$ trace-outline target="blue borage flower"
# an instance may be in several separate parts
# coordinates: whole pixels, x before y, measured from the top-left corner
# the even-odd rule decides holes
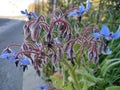
[[[11,53],[7,59],[11,62],[15,63],[14,62],[16,61],[16,53],[12,52],[14,53]]]
[[[30,65],[30,59],[24,56],[19,56],[21,57],[17,57],[19,58],[17,59],[20,63],[22,65]]]
[[[25,11],[21,11],[21,13],[26,15],[29,20],[30,20],[32,16],[36,19],[39,17],[37,16],[36,12],[28,12],[26,8]]]
[[[39,90],[49,90],[49,88],[47,84],[44,83],[39,85]]]
[[[54,44],[61,44],[61,43],[58,38],[57,36],[55,39],[54,37]]]
[[[35,45],[39,47],[40,51],[41,50],[43,46],[42,47],[42,43],[35,42]]]
[[[96,32],[92,34],[94,35],[91,35],[95,38],[99,38],[104,37],[107,39],[105,40],[115,39],[115,40],[120,38],[120,25],[118,29],[115,33],[111,33],[109,29],[106,24],[103,24],[100,32]]]
[[[101,53],[104,55],[108,55],[112,53],[112,52],[108,46],[105,51],[103,49]]]
[[[78,10],[70,13],[68,16],[68,17],[79,16],[77,17],[81,16],[87,12],[88,12],[91,6],[90,2],[88,1],[90,0],[87,0],[86,3],[86,9],[82,3],[80,4],[82,5],[80,5]]]
[[[89,1],[90,0],[87,0],[86,3],[86,12],[90,9],[91,5]]]
[[[112,38],[115,39],[115,40],[120,38],[120,25],[119,25],[118,29],[113,35],[112,33]]]
[[[109,47],[109,45],[108,47],[105,43],[101,43],[99,47],[99,53],[104,55],[108,55],[112,53],[112,52]]]
[[[14,62],[19,61],[21,65],[29,65],[30,63],[30,59],[24,56],[22,56],[16,57],[17,53],[13,52],[10,48],[8,48],[4,50],[0,56],[1,59],[6,59],[11,62],[16,63]]]
[[[4,50],[3,50],[2,54],[0,56],[1,59],[7,59],[10,55],[12,52],[13,51],[9,48],[8,48]]]
[[[0,56],[0,58],[5,59],[7,59],[11,62],[15,62],[16,58],[15,60],[16,56],[16,54],[9,48],[8,48],[4,50]]]

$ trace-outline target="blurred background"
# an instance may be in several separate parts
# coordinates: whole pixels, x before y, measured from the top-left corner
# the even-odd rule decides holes
[[[86,0],[0,0],[1,1],[0,6],[0,16],[17,16],[21,15],[20,11],[23,10],[28,9],[29,13],[30,12],[36,11],[38,15],[41,14],[48,15],[50,13],[56,8],[62,9],[63,13],[64,12],[69,9],[73,7],[74,7],[78,6],[77,7],[82,3],[85,5]],[[103,24],[103,22],[108,23],[106,22],[113,23],[118,23],[118,21],[120,21],[119,17],[120,9],[120,0],[90,0],[91,4],[92,4],[92,8],[90,9],[89,13],[84,16],[83,21],[84,22],[85,19],[86,22],[85,18],[86,19],[91,22],[94,23],[102,22]]]

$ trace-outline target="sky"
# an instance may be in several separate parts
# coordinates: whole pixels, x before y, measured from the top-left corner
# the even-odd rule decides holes
[[[17,16],[21,14],[20,11],[23,10],[27,9],[27,8],[29,4],[34,2],[34,0],[0,0],[0,16]]]

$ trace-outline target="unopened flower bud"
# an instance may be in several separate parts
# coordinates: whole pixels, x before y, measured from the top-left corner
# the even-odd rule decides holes
[[[67,29],[64,33],[63,37],[64,39],[67,35]]]
[[[72,37],[72,34],[70,33],[69,32],[68,39],[69,41]]]
[[[23,71],[24,73],[27,67],[27,65],[23,65],[22,68],[23,66]]]
[[[36,72],[39,77],[41,74],[40,70],[38,69]]]
[[[23,51],[27,51],[28,50],[28,46],[24,43],[23,43],[22,47],[21,47]]]
[[[53,56],[53,63],[56,64],[57,60],[57,55],[55,53]]]
[[[50,31],[47,35],[47,40],[49,43],[52,37]]]
[[[34,42],[35,41],[39,38],[40,30],[41,32],[41,27],[39,26],[37,25],[39,24],[33,23],[30,27],[31,34],[31,38]]]
[[[70,56],[72,60],[74,57],[74,52],[72,48],[70,50]]]

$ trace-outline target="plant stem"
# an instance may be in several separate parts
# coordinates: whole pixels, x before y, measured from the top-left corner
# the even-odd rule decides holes
[[[63,64],[67,66],[70,72],[70,75],[72,78],[75,89],[76,90],[80,90],[80,88],[77,80],[76,75],[74,70],[66,60],[63,60]]]

